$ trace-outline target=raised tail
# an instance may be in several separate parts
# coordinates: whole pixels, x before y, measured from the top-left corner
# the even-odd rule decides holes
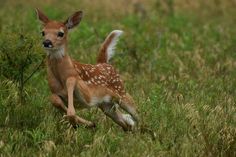
[[[124,31],[119,30],[115,30],[111,32],[107,37],[103,43],[100,49],[99,54],[97,58],[97,63],[108,63],[111,58],[114,54],[115,53],[114,50],[119,37],[123,32]]]

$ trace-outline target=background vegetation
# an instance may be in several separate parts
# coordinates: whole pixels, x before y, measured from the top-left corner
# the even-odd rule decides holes
[[[188,0],[121,0],[117,1],[103,0],[46,0],[42,1],[12,0],[0,0],[0,11],[0,129],[0,156],[102,156],[131,156],[135,157],[154,156],[236,156],[236,69],[236,0],[200,0],[196,1]],[[96,122],[97,128],[92,130],[81,127],[76,130],[61,122],[62,116],[49,102],[48,97],[50,93],[47,84],[45,67],[42,63],[45,55],[41,47],[40,25],[36,18],[34,10],[35,6],[42,9],[49,17],[58,20],[64,20],[76,10],[83,10],[85,15],[80,26],[70,33],[69,47],[71,56],[84,63],[94,63],[100,45],[108,33],[115,29],[122,29],[125,33],[117,47],[117,52],[111,63],[120,71],[126,83],[126,88],[134,97],[138,105],[142,121],[142,129],[134,133],[124,132],[98,109],[78,111],[79,115]]]

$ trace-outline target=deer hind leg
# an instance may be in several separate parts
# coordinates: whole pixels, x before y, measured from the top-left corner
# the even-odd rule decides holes
[[[72,115],[68,116],[69,115],[65,116],[63,117],[67,119],[68,119],[73,126],[75,126],[79,124],[83,124],[89,127],[91,127],[95,126],[94,123],[93,123],[82,118],[76,115]],[[63,100],[58,95],[54,94],[52,94],[50,98],[50,101],[55,107],[59,109],[65,113],[67,113],[67,108],[64,104]]]
[[[129,113],[136,122],[137,124],[139,121],[139,117],[137,112],[137,108],[135,103],[132,97],[131,97],[127,92],[125,96],[124,94],[124,96],[120,98],[119,105],[122,109]]]
[[[134,123],[135,122],[131,120],[133,119],[127,114],[123,114],[119,109],[117,105],[116,107],[113,103],[102,103],[104,104],[100,104],[99,107],[102,111],[116,123],[122,127],[124,131],[128,131],[133,129]]]
[[[67,113],[65,112],[67,112],[67,108],[64,104],[64,103],[61,98],[62,97],[57,96],[59,95],[53,94],[50,96],[50,101],[54,106],[55,107],[62,111],[63,112]]]

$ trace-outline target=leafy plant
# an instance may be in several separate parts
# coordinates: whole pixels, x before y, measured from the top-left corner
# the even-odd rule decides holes
[[[0,44],[0,74],[4,77],[10,81],[12,81],[18,88],[18,92],[19,98],[21,105],[24,100],[24,89],[25,85],[29,79],[33,76],[35,72],[39,69],[43,62],[41,58],[41,62],[40,60],[40,56],[39,49],[37,46],[36,40],[28,34],[18,33],[17,33],[11,32],[13,33],[8,33],[4,35],[1,39]]]

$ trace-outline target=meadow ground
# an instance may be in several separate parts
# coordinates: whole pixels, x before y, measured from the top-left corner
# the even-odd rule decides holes
[[[34,1],[20,0],[0,0],[0,11],[0,103],[0,156],[89,156],[120,156],[124,157],[169,156],[236,156],[236,26],[236,2],[229,0],[220,1],[216,0],[201,0],[197,1],[183,0],[139,0],[133,1],[121,0],[117,1],[103,0],[99,1],[93,0],[88,1],[82,0],[56,0]],[[41,64],[45,55],[41,47],[41,35],[40,24],[36,19],[34,10],[35,6],[41,9],[51,18],[59,20],[64,20],[76,10],[83,10],[85,15],[79,27],[75,28],[69,35],[69,52],[72,57],[84,63],[95,63],[99,47],[108,33],[115,29],[122,29],[124,33],[117,46],[116,54],[113,58],[112,63],[121,73],[127,90],[134,98],[138,105],[141,118],[141,129],[135,133],[125,132],[108,118],[99,109],[85,110],[76,112],[81,116],[96,122],[97,127],[93,130],[82,127],[74,129],[61,122],[62,114],[52,107],[48,99],[50,93],[47,85],[45,65]],[[19,70],[22,64],[26,66]],[[35,68],[35,73],[30,77]]]

